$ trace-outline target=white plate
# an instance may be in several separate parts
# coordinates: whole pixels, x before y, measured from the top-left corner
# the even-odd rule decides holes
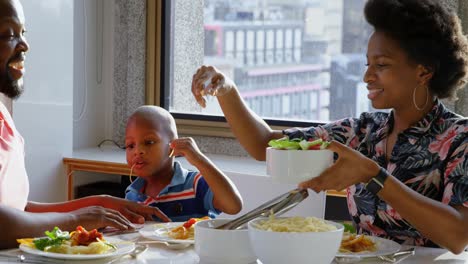
[[[176,243],[179,243],[194,244],[194,240],[192,239],[174,239],[168,236],[168,231],[173,228],[181,225],[185,223],[183,222],[169,222],[167,223],[159,223],[152,225],[148,225],[139,230],[139,233],[144,237],[153,240],[164,241]]]
[[[376,257],[378,256],[391,254],[399,251],[401,247],[397,242],[379,237],[370,236],[368,237],[376,243],[377,250],[375,251],[370,252],[346,253],[338,252],[335,257],[363,257],[361,258],[370,257]]]
[[[130,253],[135,247],[135,244],[131,242],[126,242],[122,240],[114,238],[105,238],[105,240],[116,245],[117,249],[113,251],[103,254],[66,254],[60,253],[46,252],[21,244],[18,248],[23,251],[30,254],[40,256],[57,259],[78,260],[86,260],[106,258],[110,257],[114,257]]]

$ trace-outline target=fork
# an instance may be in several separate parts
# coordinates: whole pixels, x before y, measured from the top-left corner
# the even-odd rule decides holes
[[[128,255],[132,258],[137,258],[138,256],[139,255],[143,253],[148,249],[148,245],[136,245],[135,248],[130,253],[122,255],[108,262],[107,263],[107,264],[111,264],[116,263],[116,262],[121,260],[124,257]]]
[[[377,258],[390,263],[394,263],[404,258],[411,256],[415,254],[415,248],[411,248],[409,249],[397,252],[392,254],[386,255],[377,256]],[[347,257],[335,257],[335,262],[344,264],[347,263],[357,263],[364,259],[366,259],[366,257],[354,256],[351,256]]]
[[[405,255],[404,256],[404,258],[411,256],[415,254],[415,248],[411,248],[406,250],[397,252],[393,254],[387,255],[378,256],[379,259],[389,262],[394,263],[401,259],[396,257],[401,256]]]

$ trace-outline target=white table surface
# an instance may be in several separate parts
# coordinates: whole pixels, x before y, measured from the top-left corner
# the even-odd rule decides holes
[[[128,256],[124,257],[112,262],[112,264],[144,264],[148,263],[167,264],[201,264],[198,256],[195,251],[193,246],[180,250],[173,250],[169,249],[163,245],[157,244],[151,244],[147,251],[138,256],[138,258],[133,259]],[[457,264],[468,263],[468,252],[465,252],[459,255],[455,255],[443,249],[416,247],[416,251],[414,256],[411,256],[397,263],[412,264],[417,264],[434,263],[447,264],[452,263]],[[131,240],[136,241],[149,239],[144,238],[138,233],[131,233],[129,234],[114,236],[123,240]],[[105,264],[109,264],[113,259],[102,259],[100,260],[78,261],[64,261],[61,263],[68,263]],[[23,253],[18,249],[10,249],[8,250],[0,250],[0,255],[10,255],[14,258]],[[371,258],[358,262],[361,263],[386,263],[381,260]],[[0,257],[0,263],[13,263],[10,258],[10,262],[6,261],[3,257]],[[310,263],[314,263],[313,258],[313,253],[311,252]],[[257,264],[261,264],[261,262],[257,260]],[[155,223],[146,223],[150,225]]]

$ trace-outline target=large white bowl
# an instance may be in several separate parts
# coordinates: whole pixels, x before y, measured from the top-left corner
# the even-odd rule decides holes
[[[255,262],[257,259],[250,244],[249,234],[247,229],[237,230],[219,230],[213,228],[232,220],[233,219],[213,219],[195,223],[195,250],[199,256],[201,264],[245,264]]]
[[[324,232],[308,232],[304,233],[286,232],[277,232],[261,230],[255,227],[255,223],[266,219],[256,219],[248,222],[248,227],[251,244],[256,255],[261,262],[267,264],[307,263],[322,264],[329,264],[334,258],[339,249],[344,228],[341,224],[329,221],[325,221],[337,227],[337,230]]]
[[[309,180],[319,175],[333,163],[333,152],[329,150],[284,150],[268,147],[266,151],[267,174],[271,176],[272,180],[283,183],[288,183],[297,184],[304,181]]]

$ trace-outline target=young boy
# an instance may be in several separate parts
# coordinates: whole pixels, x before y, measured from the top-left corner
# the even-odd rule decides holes
[[[127,162],[133,174],[139,176],[126,190],[126,199],[140,202],[148,205],[157,207],[162,211],[173,221],[185,221],[193,217],[209,216],[213,218],[221,212],[232,214],[238,213],[242,207],[242,200],[236,187],[199,149],[192,138],[178,138],[176,128],[175,121],[168,111],[156,106],[141,106],[131,115],[127,123],[125,141]],[[199,172],[187,170],[181,167],[180,163],[174,160],[174,156],[183,156],[200,171]]]

